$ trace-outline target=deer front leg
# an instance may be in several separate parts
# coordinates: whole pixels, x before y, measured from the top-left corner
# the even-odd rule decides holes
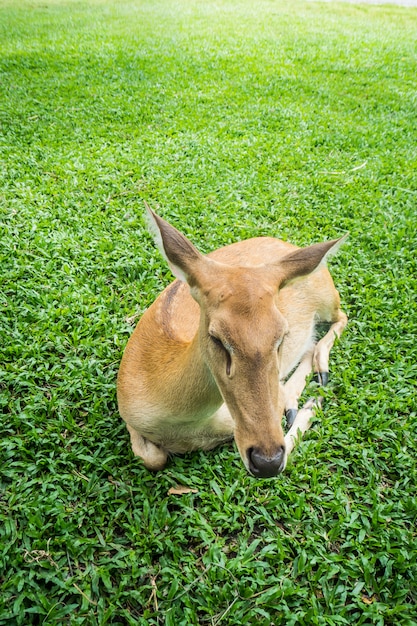
[[[286,409],[287,427],[290,428],[296,418],[298,407],[298,400],[304,390],[306,379],[312,370],[314,371],[314,379],[323,387],[327,385],[329,380],[329,358],[330,352],[334,344],[336,337],[340,338],[348,320],[347,316],[338,308],[336,318],[328,331],[316,345],[304,355],[298,366],[285,385],[286,397]]]
[[[340,337],[347,324],[348,319],[345,313],[338,308],[336,320],[332,324],[328,331],[316,345],[313,358],[313,369],[314,369],[316,381],[322,386],[326,386],[329,379],[329,355],[336,339]]]
[[[168,453],[164,450],[140,435],[137,430],[127,424],[126,425],[130,435],[132,451],[134,455],[141,458],[146,468],[153,471],[161,470],[165,467],[168,457]]]
[[[313,364],[313,355],[315,351],[315,345],[304,356],[300,363],[284,387],[286,391],[286,415],[288,431],[285,437],[286,458],[285,463],[294,448],[298,438],[302,436],[310,427],[316,408],[322,405],[323,398],[310,398],[299,411],[298,408],[298,400],[304,390],[307,376],[311,373]]]
[[[348,318],[344,312],[338,309],[337,318],[332,324],[329,330],[319,342],[313,347],[313,355],[310,351],[305,355],[294,373],[286,383],[285,389],[288,385],[287,406],[287,423],[290,427],[285,437],[286,451],[286,460],[292,451],[296,443],[298,437],[303,435],[309,428],[317,408],[322,406],[323,398],[310,398],[299,411],[288,407],[298,405],[298,400],[305,386],[305,381],[312,368],[315,373],[315,379],[322,386],[326,386],[329,379],[329,355],[335,341],[336,337],[340,337],[347,324]],[[292,420],[288,421],[288,413]]]
[[[309,429],[317,408],[321,407],[323,399],[320,396],[318,399],[312,398],[309,399],[298,412],[292,426],[285,436],[286,458],[286,463],[288,458],[288,457],[294,448],[297,441],[298,437],[302,437],[305,432]]]
[[[306,352],[299,364],[284,386],[286,399],[285,410],[287,428],[290,429],[295,421],[298,411],[298,401],[305,387],[307,376],[311,373],[313,365],[313,359],[314,347]]]

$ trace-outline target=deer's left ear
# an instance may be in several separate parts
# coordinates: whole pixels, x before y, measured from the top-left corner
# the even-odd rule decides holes
[[[199,252],[191,242],[184,235],[171,225],[152,211],[145,201],[149,229],[153,235],[156,243],[159,249],[166,260],[174,276],[180,280],[187,283],[191,287],[191,292],[194,298],[205,282],[205,277],[210,272],[215,272],[219,264],[215,261],[208,258]]]
[[[348,235],[347,234],[338,239],[326,242],[316,244],[303,248],[297,250],[285,256],[278,264],[281,276],[280,283],[280,287],[284,286],[294,279],[310,274],[326,263],[327,258],[336,252],[346,239]]]
[[[185,236],[155,213],[145,201],[147,215],[148,227],[153,236],[160,251],[166,260],[174,276],[184,282],[192,282],[193,270],[204,257]]]

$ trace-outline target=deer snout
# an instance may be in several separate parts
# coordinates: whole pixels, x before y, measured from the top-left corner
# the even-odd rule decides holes
[[[281,445],[272,455],[266,453],[257,447],[252,447],[248,449],[247,454],[250,472],[255,476],[261,478],[268,478],[276,476],[285,469],[285,446]]]

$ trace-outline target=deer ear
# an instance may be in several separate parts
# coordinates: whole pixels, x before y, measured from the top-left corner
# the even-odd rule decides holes
[[[195,285],[199,266],[207,260],[205,258],[184,235],[152,211],[148,204],[145,202],[148,226],[149,230],[154,237],[156,243],[160,251],[166,260],[172,272],[176,278],[193,286]]]
[[[310,274],[326,263],[327,258],[336,252],[346,239],[348,235],[347,234],[338,239],[326,242],[316,244],[303,248],[297,250],[287,255],[279,262],[279,266],[282,273],[282,278],[280,283],[280,287],[284,286],[295,279]]]

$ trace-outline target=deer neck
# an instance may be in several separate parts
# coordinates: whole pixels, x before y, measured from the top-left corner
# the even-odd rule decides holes
[[[183,363],[184,366],[181,384],[184,396],[192,409],[197,414],[204,414],[211,415],[220,407],[223,402],[219,389],[207,364],[201,345],[199,330],[185,351]]]
[[[203,419],[212,415],[222,404],[223,400],[217,385],[207,364],[202,350],[198,331],[191,342],[177,351],[175,359],[171,361],[169,371],[165,369],[167,380],[166,379],[165,393],[170,396],[167,399],[177,414],[181,414],[184,419]]]

